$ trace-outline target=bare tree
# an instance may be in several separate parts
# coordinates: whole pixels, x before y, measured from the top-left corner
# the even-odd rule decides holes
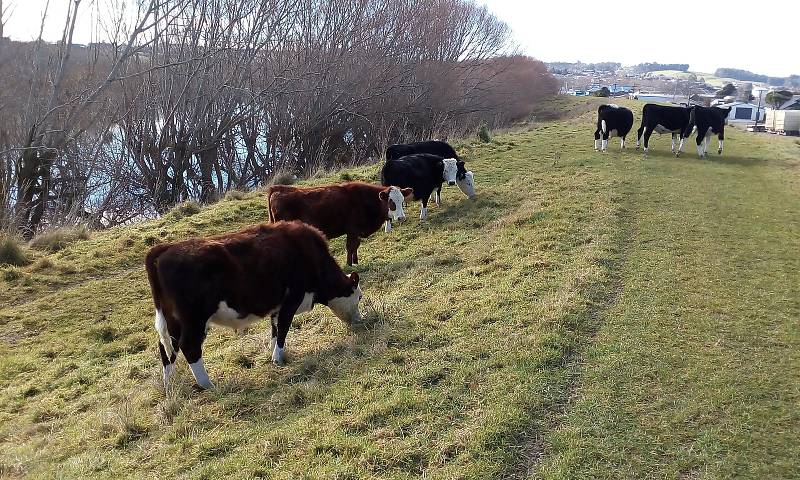
[[[86,222],[100,228],[165,213],[174,204],[191,198],[210,203],[228,189],[256,187],[281,170],[301,174],[379,158],[387,143],[469,131],[481,122],[500,123],[523,117],[540,97],[556,92],[557,84],[538,61],[513,55],[508,26],[470,0],[148,0],[129,10],[121,0],[112,0],[100,22],[109,41],[80,47],[71,42],[82,0],[71,0],[60,43],[49,44],[40,38],[31,44],[0,44],[0,79],[18,87],[0,91],[0,220],[14,224],[28,235],[57,222]]]

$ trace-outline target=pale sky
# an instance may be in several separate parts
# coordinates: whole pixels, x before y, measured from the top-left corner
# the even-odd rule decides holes
[[[510,25],[516,41],[525,53],[544,61],[579,61],[587,62],[614,61],[629,65],[643,62],[688,63],[692,71],[711,72],[720,67],[740,68],[772,76],[800,75],[800,33],[796,24],[800,6],[800,0],[770,0],[762,3],[731,0],[674,0],[667,2],[640,0],[613,0],[608,2],[556,0],[477,0]],[[40,19],[46,0],[3,0],[6,5],[11,4],[14,10],[6,27],[6,35],[18,40],[31,40],[37,38]],[[97,8],[107,8],[109,0],[83,0],[75,37],[76,43],[87,43],[98,38]],[[67,6],[70,0],[51,0],[49,18],[44,33],[45,40],[54,41],[60,39]]]
[[[719,67],[739,68],[770,76],[786,76],[800,73],[800,26],[797,22],[800,11],[800,0],[743,1],[739,0],[614,0],[602,2],[594,1],[478,0],[512,27],[515,39],[525,53],[544,61],[581,61],[586,63],[614,61],[627,65],[649,62],[689,64],[692,71],[711,73]]]

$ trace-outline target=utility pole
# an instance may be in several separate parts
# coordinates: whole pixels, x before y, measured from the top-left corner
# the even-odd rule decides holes
[[[753,130],[754,134],[758,132],[758,129],[757,129],[760,116],[761,103],[761,99],[763,92],[764,91],[759,91],[759,96],[755,122]]]

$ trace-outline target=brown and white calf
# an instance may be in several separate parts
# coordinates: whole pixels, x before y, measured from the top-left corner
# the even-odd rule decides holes
[[[404,221],[403,201],[405,196],[409,196],[414,192],[409,188],[403,189],[393,186],[384,186],[372,185],[360,182],[348,182],[343,184],[304,188],[280,185],[271,186],[268,192],[270,220],[274,222],[280,220],[299,220],[319,228],[327,238],[331,239],[346,235],[347,265],[358,264],[358,249],[362,240],[375,232],[385,223],[387,232],[391,231],[391,221]]]
[[[348,323],[360,321],[358,306],[362,295],[357,274],[345,275],[330,253],[326,239],[316,228],[300,222],[278,222],[255,226],[238,232],[204,239],[195,239],[153,246],[146,257],[146,268],[156,310],[155,327],[159,336],[159,350],[162,361],[165,387],[171,375],[178,351],[182,351],[199,386],[203,388],[213,387],[202,361],[202,346],[210,323],[240,330],[265,317],[272,317],[272,361],[279,365],[284,363],[285,340],[295,314],[310,311],[316,303],[327,305],[337,317]]]

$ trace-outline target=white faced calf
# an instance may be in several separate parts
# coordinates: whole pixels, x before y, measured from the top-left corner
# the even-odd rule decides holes
[[[199,386],[206,389],[212,386],[202,359],[202,346],[210,323],[237,329],[241,329],[267,316],[272,318],[272,361],[279,365],[284,363],[285,341],[294,315],[311,310],[315,304],[326,304],[336,316],[348,323],[361,321],[358,305],[362,295],[357,274],[345,275],[330,254],[326,239],[317,229],[299,221],[280,222],[255,226],[239,232],[205,239],[196,239],[154,246],[146,257],[146,268],[156,310],[155,326],[159,336],[159,349],[164,369],[165,386],[169,380],[178,351],[182,351]]]

